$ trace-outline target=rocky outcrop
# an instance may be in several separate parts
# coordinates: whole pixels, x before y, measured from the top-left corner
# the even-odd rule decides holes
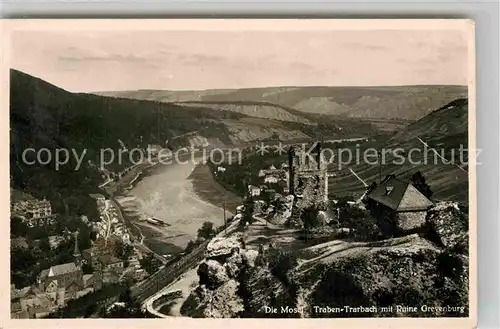
[[[229,257],[231,254],[239,252],[239,249],[243,248],[242,241],[242,235],[236,234],[230,237],[216,237],[211,240],[207,246],[206,251],[206,258],[208,259],[220,257],[225,256]]]
[[[310,317],[359,317],[372,316],[376,317],[389,316],[467,316],[468,308],[468,259],[460,255],[443,252],[425,239],[413,235],[407,237],[392,239],[372,244],[362,245],[336,255],[327,252],[311,261],[306,262],[296,269],[295,280],[300,287],[304,288],[299,299],[304,300],[304,315]],[[337,307],[342,308],[346,305],[356,307],[377,307],[367,311],[350,313],[340,313],[322,312],[329,307]],[[431,310],[422,310],[423,305],[439,307]],[[405,305],[407,309],[398,309],[395,305]],[[392,309],[388,308],[382,311],[382,307],[392,306]]]
[[[229,280],[216,289],[210,289],[203,285],[200,286],[194,291],[191,294],[181,307],[181,314],[185,316],[197,318],[231,318],[236,317],[239,313],[243,311],[243,301],[238,295],[238,282],[234,280]]]
[[[281,312],[273,313],[268,310],[274,308],[280,310],[282,306],[291,306],[296,304],[296,291],[275,276],[271,272],[267,267],[258,267],[250,270],[247,276],[242,283],[245,288],[246,294],[244,295],[245,299],[245,310],[243,315],[249,317],[265,318],[272,317],[280,318],[293,317],[299,317],[301,314],[293,313],[289,314]]]
[[[444,247],[454,249],[458,248],[467,250],[468,240],[468,216],[461,211],[457,203],[453,202],[440,202],[428,211],[426,219],[432,230],[436,233],[437,237]]]
[[[217,261],[213,260],[208,260],[199,265],[197,273],[198,273],[199,279],[200,284],[206,285],[208,287],[214,289],[218,287],[228,281],[229,277],[226,271],[226,268]]]
[[[241,233],[228,237],[216,237],[207,245],[206,260],[200,264],[197,271],[199,278],[199,287],[195,289],[181,307],[181,312],[184,316],[197,317],[226,318],[235,317],[239,316],[244,309],[243,300],[240,296],[240,278],[243,270],[254,266],[258,253],[257,251],[244,249]]]
[[[276,205],[274,214],[270,220],[271,223],[278,225],[282,225],[286,223],[290,218],[292,214],[292,211],[294,203],[294,196],[292,195],[287,195],[289,196],[282,197],[277,200],[277,207]]]
[[[221,262],[208,258],[199,268],[200,285],[183,305],[183,315],[198,317],[402,317],[468,316],[468,257],[449,248],[443,248],[416,234],[373,242],[353,242],[334,240],[299,250],[274,249],[260,252],[241,249],[232,253]],[[449,206],[433,209],[444,215],[450,212]],[[269,312],[273,308],[278,309],[277,313]],[[216,245],[226,245],[219,241]],[[331,311],[335,309],[344,311]]]
[[[258,251],[254,250],[245,250],[245,251],[242,255],[242,257],[244,264],[248,265],[248,267],[254,267],[256,262],[257,258],[259,255]]]

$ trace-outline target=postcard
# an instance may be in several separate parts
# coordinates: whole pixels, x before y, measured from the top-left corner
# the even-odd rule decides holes
[[[474,22],[461,19],[386,19],[382,20],[288,19],[136,19],[2,20],[2,117],[5,150],[3,206],[11,221],[3,221],[3,261],[2,328],[67,326],[88,327],[240,326],[299,327],[474,327],[476,322],[476,174],[475,113],[475,69]]]

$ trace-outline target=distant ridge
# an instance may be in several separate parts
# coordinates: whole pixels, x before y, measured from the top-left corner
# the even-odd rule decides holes
[[[467,97],[467,87],[454,85],[431,85],[425,86],[418,85],[414,86],[349,87],[279,87],[232,89],[218,89],[183,91],[153,90],[119,91],[97,92],[97,94],[108,96],[151,100],[165,102],[193,102],[191,101],[214,103],[243,102],[267,102],[306,113],[343,116],[356,118],[417,120],[433,110],[442,106],[455,99]]]

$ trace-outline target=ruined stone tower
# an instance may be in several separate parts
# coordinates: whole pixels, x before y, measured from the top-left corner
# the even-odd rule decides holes
[[[315,189],[324,201],[328,200],[328,179],[327,164],[321,152],[321,143],[317,142],[311,145],[302,144],[301,146],[291,146],[288,152],[289,171],[288,174],[288,187],[291,194],[297,197],[302,197],[304,187],[308,184],[315,184]]]

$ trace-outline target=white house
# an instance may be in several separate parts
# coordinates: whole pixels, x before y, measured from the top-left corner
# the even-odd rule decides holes
[[[251,185],[249,185],[248,188],[249,194],[252,196],[260,196],[261,191],[259,187]]]
[[[279,178],[273,175],[269,175],[265,177],[264,180],[265,183],[277,183],[279,180]]]

